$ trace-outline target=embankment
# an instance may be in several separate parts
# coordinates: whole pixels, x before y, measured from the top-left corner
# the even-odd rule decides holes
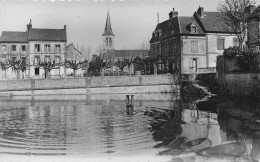
[[[151,75],[147,76],[112,76],[96,77],[74,78],[50,79],[36,79],[14,80],[4,80],[0,81],[0,96],[23,95],[47,95],[72,94],[101,94],[132,93],[153,93],[174,92],[178,92],[179,87],[174,84],[174,76],[170,75]]]

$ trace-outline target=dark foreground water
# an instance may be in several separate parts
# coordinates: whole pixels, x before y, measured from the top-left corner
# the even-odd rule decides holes
[[[134,105],[134,109],[127,109],[125,103],[125,95],[120,95],[71,96],[20,97],[6,98],[0,98],[0,161],[46,161],[50,162],[55,161],[112,161],[137,162],[154,161],[158,162],[171,161],[175,162],[208,161],[260,161],[260,109],[259,105],[260,101],[256,99],[240,98],[223,98],[217,97],[194,99],[186,96],[159,94],[135,95]]]

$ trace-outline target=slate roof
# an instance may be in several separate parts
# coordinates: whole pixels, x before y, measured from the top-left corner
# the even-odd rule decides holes
[[[248,19],[255,18],[259,18],[260,14],[260,5],[258,6],[257,6],[249,16]]]
[[[130,58],[134,58],[138,56],[142,58],[147,57],[148,57],[149,51],[150,50],[110,50],[112,51],[107,51],[107,52],[103,54],[102,59],[113,59],[111,60],[117,59]]]
[[[1,36],[0,38],[0,42],[3,43],[27,43],[28,41],[27,37],[27,33],[25,32],[21,32],[7,31],[3,31]]]
[[[224,24],[221,20],[220,15],[222,13],[218,12],[204,12],[204,17],[202,18],[195,12],[193,16],[195,16],[194,17],[202,28],[204,32],[215,33],[229,33],[231,32],[227,32],[223,26]]]
[[[59,41],[66,42],[67,40],[66,30],[62,29],[39,29],[33,28],[29,31],[29,35],[28,40],[31,41]]]
[[[179,16],[180,28],[180,30],[181,28],[180,33],[185,34],[191,34],[190,28],[189,27],[192,23],[196,23],[197,27],[197,33],[195,35],[201,34],[205,34],[204,33],[202,29],[199,25],[194,17],[185,17]]]
[[[112,31],[112,29],[111,24],[109,11],[107,12],[107,16],[106,23],[104,33],[101,35],[114,35]]]
[[[202,29],[199,25],[194,17],[180,16],[179,16],[167,20],[163,22],[158,24],[155,30],[156,31],[158,32],[161,31],[161,34],[160,39],[169,37],[173,36],[184,35],[204,35],[204,33]],[[191,33],[190,29],[190,25],[194,22],[197,26],[197,33]],[[151,42],[157,41],[155,40],[157,39],[154,33],[151,40]]]

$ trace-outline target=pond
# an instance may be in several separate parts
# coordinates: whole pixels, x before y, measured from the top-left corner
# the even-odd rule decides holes
[[[260,161],[260,115],[259,100],[248,98],[229,98],[225,97],[195,98],[184,96],[169,94],[134,94],[134,108],[130,109],[126,108],[125,94],[115,94],[113,95],[78,95],[56,96],[14,96],[11,98],[0,98],[0,158],[9,161],[104,161],[159,161],[163,162],[178,161]]]

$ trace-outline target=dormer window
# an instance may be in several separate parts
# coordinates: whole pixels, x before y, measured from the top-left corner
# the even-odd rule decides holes
[[[197,33],[197,29],[198,25],[194,22],[195,23],[190,24],[190,32],[193,33]]]
[[[195,26],[191,26],[191,33],[197,33],[197,27]]]

